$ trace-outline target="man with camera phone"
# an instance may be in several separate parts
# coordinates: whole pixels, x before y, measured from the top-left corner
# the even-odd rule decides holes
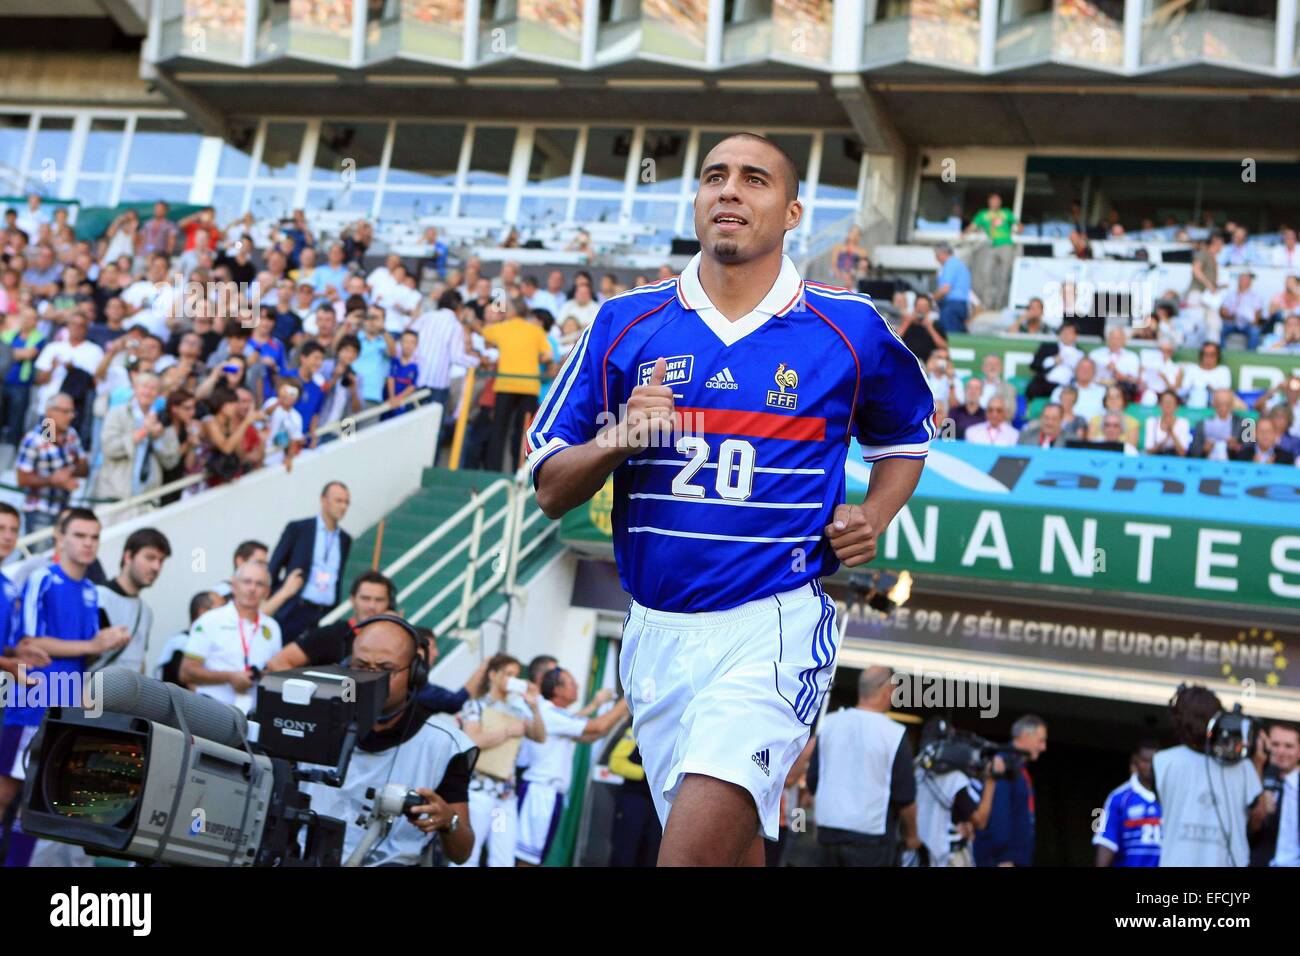
[[[468,786],[478,750],[449,717],[434,715],[419,704],[416,696],[429,677],[425,642],[408,622],[394,615],[381,614],[359,622],[348,665],[355,671],[382,672],[389,674],[388,692],[383,711],[369,732],[359,739],[341,787],[309,782],[303,788],[315,813],[345,821],[343,857],[349,859],[367,831],[357,820],[370,812],[376,796],[390,783],[407,787],[409,805],[416,793],[421,802],[408,806],[403,818],[396,818],[360,861],[365,866],[417,866],[435,836],[443,857],[460,864],[469,858],[476,839],[469,820]]]

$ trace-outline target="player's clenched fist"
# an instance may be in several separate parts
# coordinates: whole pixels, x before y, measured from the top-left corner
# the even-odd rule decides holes
[[[666,374],[666,360],[660,356],[656,362],[649,382],[634,388],[627,402],[625,419],[623,425],[622,446],[633,451],[639,451],[652,445],[659,446],[669,444],[675,425],[675,413],[672,389],[663,384]]]
[[[840,504],[835,509],[832,522],[825,527],[825,534],[834,552],[841,563],[847,566],[854,566],[870,562],[877,554],[877,530],[859,505]]]

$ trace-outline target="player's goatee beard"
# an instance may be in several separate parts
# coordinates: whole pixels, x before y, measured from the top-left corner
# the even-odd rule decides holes
[[[736,257],[739,251],[738,244],[733,240],[722,239],[715,242],[713,249],[713,253],[716,258],[723,259],[727,259]]]

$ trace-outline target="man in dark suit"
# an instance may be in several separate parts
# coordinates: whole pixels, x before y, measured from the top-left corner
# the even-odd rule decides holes
[[[322,489],[320,514],[287,524],[271,557],[270,570],[274,584],[278,587],[285,577],[294,570],[300,571],[304,582],[299,592],[288,600],[275,615],[286,643],[296,639],[305,631],[315,627],[323,616],[340,602],[342,593],[342,577],[352,542],[352,537],[339,526],[350,505],[350,494],[343,482],[331,481]]]
[[[1211,401],[1214,414],[1198,423],[1195,427],[1188,457],[1199,458],[1213,457],[1215,448],[1222,443],[1225,458],[1236,458],[1245,448],[1243,437],[1245,419],[1234,412],[1235,394],[1229,389],[1224,388],[1214,391]]]
[[[1240,449],[1229,455],[1233,460],[1265,464],[1295,465],[1295,459],[1293,455],[1279,446],[1278,441],[1280,437],[1272,418],[1259,418],[1256,425],[1254,442],[1243,442]]]

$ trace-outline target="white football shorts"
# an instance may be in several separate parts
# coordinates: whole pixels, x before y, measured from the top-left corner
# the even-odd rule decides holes
[[[633,728],[660,821],[665,825],[677,790],[686,774],[700,774],[742,786],[753,796],[764,838],[777,840],[780,802],[785,777],[805,745],[830,683],[839,640],[834,604],[816,580],[805,586],[718,612],[680,613],[656,611],[633,602],[624,629],[619,662],[620,676],[633,718]]]

